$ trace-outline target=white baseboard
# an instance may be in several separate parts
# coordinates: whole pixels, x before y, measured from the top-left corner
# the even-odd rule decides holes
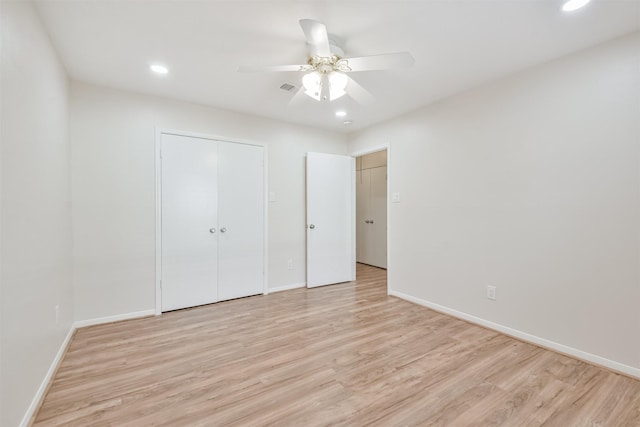
[[[306,287],[306,282],[301,282],[303,283],[296,283],[277,287],[271,288],[269,288],[267,293],[265,294],[290,290],[298,288],[302,288]]]
[[[156,314],[155,309],[150,309],[141,311],[128,313],[104,317],[77,321],[73,323],[74,328],[79,328],[83,327],[115,322],[119,321],[132,319],[144,317],[152,316]]]
[[[50,366],[33,399],[20,423],[20,427],[29,427],[31,420],[39,406],[58,367],[64,355],[72,337],[75,331],[75,327],[72,325],[69,330]]]
[[[406,294],[396,291],[388,290],[388,294],[405,300],[466,321],[497,331],[510,336],[581,360],[633,377],[640,379],[640,369],[630,366],[589,353],[561,344],[505,326],[462,312]]]

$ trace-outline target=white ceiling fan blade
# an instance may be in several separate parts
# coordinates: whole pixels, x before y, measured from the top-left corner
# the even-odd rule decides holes
[[[304,86],[301,86],[290,100],[287,105],[287,107],[294,107],[298,105],[307,97],[305,93],[305,89]]]
[[[311,48],[311,55],[328,58],[332,56],[329,44],[328,34],[325,25],[317,21],[310,19],[301,19],[299,22],[307,41]]]
[[[303,65],[287,65],[265,66],[241,66],[238,68],[238,72],[246,73],[257,72],[293,72],[306,71],[311,69],[310,65],[305,64]]]
[[[395,53],[349,58],[342,59],[347,62],[349,68],[355,72],[360,71],[377,70],[381,70],[397,68],[407,68],[413,65],[415,61],[411,54],[408,52],[399,52]]]
[[[348,75],[348,82],[345,89],[346,93],[351,97],[357,102],[362,105],[368,105],[372,104],[375,100],[374,96],[370,92],[365,89],[351,77]]]

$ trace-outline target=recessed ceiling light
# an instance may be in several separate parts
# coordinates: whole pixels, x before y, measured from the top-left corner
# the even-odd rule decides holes
[[[343,120],[343,125],[351,125],[352,123],[352,121],[350,120],[345,120],[344,122]]]
[[[569,11],[573,11],[581,8],[587,4],[591,0],[568,0],[563,6],[563,10],[568,12]]]
[[[153,72],[160,74],[167,74],[168,72],[168,68],[165,67],[165,66],[157,64],[153,64],[155,65],[151,65],[150,68]]]
[[[347,115],[346,111],[338,111],[334,114],[338,117],[343,117]]]

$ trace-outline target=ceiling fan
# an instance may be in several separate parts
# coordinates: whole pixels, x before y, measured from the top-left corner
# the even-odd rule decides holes
[[[239,67],[238,72],[303,72],[302,86],[296,95],[303,93],[318,101],[327,100],[332,101],[347,94],[359,102],[365,104],[372,100],[372,96],[346,73],[409,67],[414,64],[414,59],[409,52],[400,52],[369,56],[346,58],[342,49],[334,38],[330,38],[325,25],[312,19],[301,19],[299,22],[310,48],[309,57],[306,63],[301,65],[249,66]]]

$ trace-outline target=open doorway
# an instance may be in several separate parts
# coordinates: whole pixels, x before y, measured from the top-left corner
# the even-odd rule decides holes
[[[387,168],[387,150],[383,149],[355,157],[356,161],[356,259],[357,263],[378,268],[387,269],[387,205],[388,201]]]

